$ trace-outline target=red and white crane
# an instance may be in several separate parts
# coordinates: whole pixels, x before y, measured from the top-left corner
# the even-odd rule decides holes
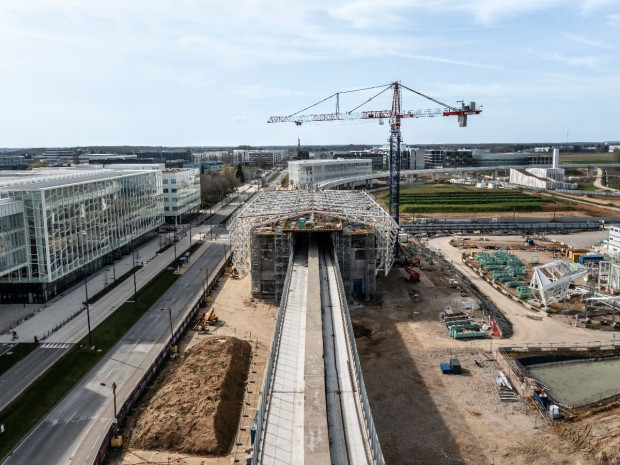
[[[476,107],[475,101],[467,105],[462,100],[459,108],[451,106],[397,82],[393,82],[386,86],[377,86],[336,93],[316,103],[288,116],[273,116],[269,118],[268,123],[294,122],[298,126],[305,122],[337,121],[361,119],[366,120],[377,119],[382,125],[384,119],[388,119],[390,123],[390,131],[389,182],[389,213],[399,223],[400,180],[401,158],[400,143],[402,139],[400,129],[401,119],[444,116],[458,116],[459,127],[467,127],[467,116],[481,113],[482,109]],[[348,112],[340,112],[340,94],[364,91],[382,88],[380,92]],[[415,110],[402,111],[402,97],[401,88],[412,92],[443,107],[435,109]],[[390,89],[393,89],[392,108],[388,110],[374,110],[355,112],[361,107]],[[301,113],[334,97],[336,101],[336,111],[331,113],[301,115]]]

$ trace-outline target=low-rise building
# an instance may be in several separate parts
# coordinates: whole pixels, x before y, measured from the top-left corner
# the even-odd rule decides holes
[[[185,221],[198,213],[200,209],[201,200],[200,189],[200,170],[197,168],[182,168],[178,169],[166,169],[162,171],[164,214],[167,222],[172,223],[181,223]]]
[[[332,179],[337,179],[351,176],[368,175],[372,173],[372,161],[368,159],[351,159],[347,160],[339,159],[333,160],[314,160],[292,161],[288,162],[289,176],[289,186],[300,189],[315,187],[320,182]],[[366,183],[363,180],[361,184]]]
[[[609,228],[608,249],[608,253],[613,256],[614,255],[620,255],[620,225],[610,225]]]
[[[244,166],[256,166],[264,168],[270,168],[278,165],[286,158],[287,152],[286,150],[279,150],[275,149],[271,150],[263,149],[253,149],[251,150],[234,150],[233,155],[235,164],[241,164]]]

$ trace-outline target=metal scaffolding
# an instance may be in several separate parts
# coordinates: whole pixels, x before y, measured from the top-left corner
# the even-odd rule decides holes
[[[571,282],[586,274],[588,270],[583,266],[572,264],[559,260],[534,268],[529,287],[531,292],[531,300],[544,308],[556,302],[561,301],[565,298],[569,289]]]
[[[305,215],[322,215],[337,218],[350,224],[368,225],[374,229],[376,241],[376,256],[378,261],[375,272],[382,270],[386,276],[394,261],[393,253],[398,231],[398,226],[388,213],[381,208],[367,193],[358,191],[326,191],[292,190],[290,191],[264,191],[245,207],[229,225],[234,264],[239,273],[245,273],[250,269],[251,247],[251,234],[262,226],[273,225],[281,221]],[[281,245],[289,250],[291,246],[289,241],[283,240]],[[279,257],[281,251],[275,250],[275,254]],[[342,229],[348,229],[344,224]],[[347,248],[347,243],[341,245]],[[342,235],[347,236],[345,230]]]

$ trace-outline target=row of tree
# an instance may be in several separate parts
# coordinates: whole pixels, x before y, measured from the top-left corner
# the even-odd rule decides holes
[[[221,172],[216,174],[204,173],[201,177],[201,198],[203,207],[213,205],[225,198],[226,195],[234,190],[239,185],[245,182],[245,178],[241,164],[236,167],[228,166],[224,166]]]

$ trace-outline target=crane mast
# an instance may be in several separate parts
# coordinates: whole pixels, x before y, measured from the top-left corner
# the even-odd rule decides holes
[[[401,119],[406,118],[434,117],[439,116],[457,116],[460,127],[467,127],[467,116],[481,113],[482,109],[476,107],[475,101],[467,105],[462,102],[460,108],[451,106],[429,96],[405,86],[396,81],[386,86],[377,86],[343,92],[338,92],[314,104],[288,116],[273,116],[269,118],[268,123],[293,122],[299,126],[306,122],[334,121],[358,119],[379,119],[381,125],[384,119],[388,119],[390,124],[390,134],[388,139],[390,148],[388,164],[389,172],[389,213],[398,225],[399,221],[400,193],[400,177],[402,161],[401,148]],[[441,106],[445,109],[402,111],[402,94],[401,89],[405,89]],[[340,94],[383,88],[380,92],[348,112],[340,112]],[[391,110],[378,110],[355,112],[359,108],[388,90],[393,88],[392,105]],[[328,100],[334,97],[336,101],[336,108],[334,113],[300,115],[300,113]]]

